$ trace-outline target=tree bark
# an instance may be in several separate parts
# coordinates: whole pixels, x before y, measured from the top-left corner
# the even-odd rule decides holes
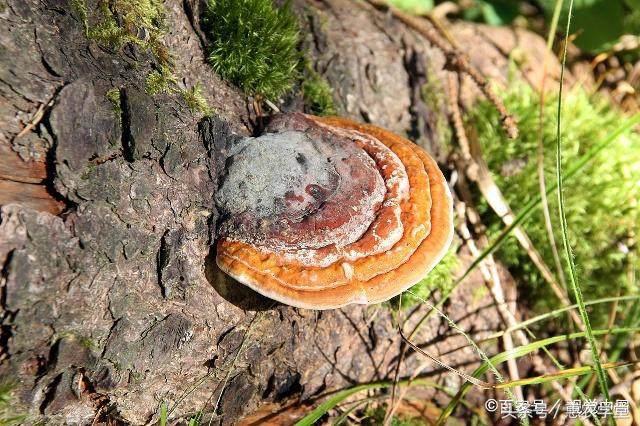
[[[253,134],[257,120],[242,93],[219,78],[205,62],[206,41],[199,27],[197,0],[167,0],[167,47],[174,57],[175,73],[186,88],[200,82],[215,116],[207,119],[190,111],[178,94],[146,94],[145,78],[157,64],[153,56],[130,43],[114,52],[88,40],[79,14],[64,0],[5,0],[0,3],[0,238],[1,378],[14,384],[15,411],[27,415],[27,423],[88,424],[110,420],[137,425],[157,421],[160,404],[165,401],[176,421],[201,410],[219,422],[229,425],[256,411],[284,407],[292,400],[311,405],[321,394],[357,383],[392,378],[401,342],[388,308],[356,306],[319,313],[278,305],[255,294],[221,274],[212,261],[217,215],[213,198],[223,159],[217,153],[233,136]],[[339,111],[344,116],[375,123],[411,137],[434,154],[446,167],[448,127],[443,55],[420,36],[375,9],[345,0],[296,2],[313,67],[330,81]],[[506,30],[500,35],[489,29],[461,23],[452,29],[463,45],[474,45],[471,58],[484,74],[504,80],[508,61],[495,38],[512,50],[521,38],[531,38],[531,53],[545,44],[526,32]],[[454,294],[445,311],[477,339],[500,326],[498,315],[488,294],[476,291],[483,279],[475,274]],[[478,359],[439,317],[432,317],[416,340],[447,362],[466,369]],[[411,353],[402,365],[401,376],[406,377],[424,361]],[[291,96],[281,109],[301,110],[300,96]],[[115,107],[105,96],[113,88],[120,92],[120,104]],[[435,366],[425,369],[439,379],[441,372]],[[422,307],[412,314],[413,322],[427,309]],[[445,375],[448,384],[460,383],[458,378]],[[461,252],[462,269],[471,259]],[[424,86],[433,94],[425,102]]]

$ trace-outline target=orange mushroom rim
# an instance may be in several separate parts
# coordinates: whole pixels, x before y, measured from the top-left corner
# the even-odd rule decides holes
[[[386,190],[385,199],[365,233],[343,248],[330,243],[326,247],[310,249],[280,249],[224,235],[217,240],[216,261],[220,269],[244,285],[265,296],[285,304],[301,308],[320,310],[337,308],[350,304],[374,304],[389,300],[420,282],[442,260],[450,245],[454,234],[452,196],[446,181],[435,160],[416,144],[391,132],[373,125],[359,123],[339,117],[320,117],[296,114],[299,118],[356,143],[377,161],[378,169],[385,179]],[[393,154],[384,157],[399,160],[402,166],[392,171],[386,169],[391,164],[381,164],[383,155],[372,155],[371,146],[384,149]],[[401,185],[394,186],[394,178],[399,176],[409,184],[404,193]],[[395,231],[389,227],[395,217],[400,221]],[[378,234],[390,236],[385,247]]]

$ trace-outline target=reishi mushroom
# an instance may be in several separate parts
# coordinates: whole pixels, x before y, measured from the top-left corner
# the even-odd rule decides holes
[[[286,304],[308,309],[331,309],[353,303],[368,304],[388,300],[419,282],[442,258],[450,245],[453,233],[453,217],[451,195],[446,182],[435,161],[417,145],[384,129],[335,117],[325,118],[296,113],[280,115],[273,119],[262,137],[242,139],[230,149],[226,170],[216,196],[216,203],[221,213],[216,261],[222,271],[261,294]]]

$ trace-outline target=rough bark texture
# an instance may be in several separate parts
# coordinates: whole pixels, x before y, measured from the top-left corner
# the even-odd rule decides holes
[[[131,44],[112,52],[87,39],[79,14],[64,0],[4,0],[0,2],[0,302],[2,312],[0,377],[14,383],[15,410],[28,415],[28,424],[39,420],[51,424],[89,424],[95,420],[115,419],[137,425],[156,421],[161,401],[175,408],[169,417],[177,419],[202,409],[228,425],[265,406],[276,407],[293,399],[309,402],[320,394],[356,383],[392,377],[400,342],[387,308],[355,306],[335,311],[313,312],[277,305],[248,291],[216,270],[211,250],[217,216],[213,199],[222,160],[215,152],[229,142],[230,132],[246,135],[254,131],[247,101],[239,91],[219,79],[204,62],[204,40],[198,27],[197,1],[167,0],[167,46],[174,56],[175,71],[183,85],[203,84],[205,97],[217,113],[210,119],[193,114],[178,95],[147,95],[144,80],[155,64],[152,56]],[[380,12],[343,0],[297,2],[315,68],[329,79],[341,114],[407,133],[444,160],[446,128],[442,55],[426,41]],[[475,338],[499,327],[499,316],[475,276],[453,296],[446,312]],[[465,367],[477,358],[441,319],[433,318],[417,339],[446,362]],[[475,62],[486,74],[505,77],[507,58],[491,40],[490,29],[459,25],[453,31],[475,46]],[[424,361],[410,354],[401,370],[404,377]],[[120,108],[115,108],[105,95],[112,89],[120,90]],[[427,83],[434,96],[427,102],[420,89]],[[543,42],[535,37],[532,50],[541,49]],[[455,384],[459,379],[446,375],[447,384]]]

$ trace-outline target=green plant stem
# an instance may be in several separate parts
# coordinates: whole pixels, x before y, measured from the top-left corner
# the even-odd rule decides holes
[[[567,288],[562,266],[556,243],[546,191],[546,182],[544,168],[545,155],[544,150],[544,112],[545,104],[544,100],[545,94],[545,85],[547,77],[547,71],[548,57],[552,52],[553,41],[554,41],[563,0],[556,0],[554,11],[547,37],[547,51],[544,58],[543,65],[543,74],[540,92],[539,125],[538,129],[537,154],[537,169],[542,205],[544,219],[552,254],[559,280],[563,290],[566,292]]]
[[[565,259],[569,267],[569,281],[575,297],[579,312],[582,318],[585,328],[586,338],[589,345],[596,374],[602,394],[606,400],[610,400],[610,397],[606,377],[599,358],[598,351],[591,327],[588,314],[585,306],[580,286],[577,280],[577,273],[573,255],[568,236],[568,228],[565,211],[564,201],[562,167],[562,139],[561,130],[563,83],[567,52],[567,46],[569,42],[569,34],[571,23],[571,17],[573,5],[573,0],[570,0],[567,21],[560,79],[560,84],[557,108],[556,151],[556,170],[557,192],[559,211],[559,215]]]
[[[553,42],[557,28],[562,7],[563,0],[556,0],[552,17],[551,21],[548,35],[547,40],[547,50],[552,51]]]

